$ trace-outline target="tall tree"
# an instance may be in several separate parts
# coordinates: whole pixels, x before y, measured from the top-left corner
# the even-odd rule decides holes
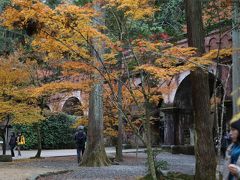
[[[232,56],[233,66],[232,74],[233,80],[232,79],[233,97],[233,113],[234,115],[240,113],[240,106],[237,105],[237,101],[240,96],[240,75],[239,77],[240,71],[240,49],[239,51],[240,45],[240,31],[239,27],[240,23],[240,2],[235,0],[236,1],[232,1],[233,3],[233,29],[232,33],[233,45],[233,52]]]
[[[123,122],[122,105],[123,105],[122,102],[122,82],[120,79],[118,82],[118,134],[116,154],[116,158],[118,161],[122,161],[123,159],[122,148],[123,150],[122,142],[123,144]]]
[[[201,180],[209,179],[214,180],[216,172],[216,161],[213,140],[212,131],[213,127],[213,123],[210,117],[210,99],[208,73],[199,68],[191,72],[192,91],[193,109],[195,129],[195,145],[196,167],[195,178]],[[205,52],[204,39],[204,33],[202,17],[202,2],[199,0],[185,0],[187,26],[188,42],[189,46],[198,48],[197,49],[199,57]]]
[[[104,145],[103,134],[103,83],[102,79],[99,75],[95,75],[95,78],[99,81],[98,84],[94,85],[90,95],[89,104],[89,113],[88,134],[87,138],[88,140],[87,147],[82,160],[81,165],[86,166],[105,166],[109,164],[110,162],[108,158],[107,157]],[[96,38],[92,40],[93,44],[92,49],[93,55],[96,59],[96,61],[100,62],[103,60],[104,48],[104,43],[103,43],[97,38]],[[104,12],[102,12],[102,8],[98,2],[97,2],[93,5],[96,12],[102,13],[101,14],[101,15],[94,23],[98,24],[103,26],[105,21]]]

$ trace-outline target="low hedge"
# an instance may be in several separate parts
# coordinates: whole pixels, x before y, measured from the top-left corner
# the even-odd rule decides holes
[[[63,113],[59,113],[57,114],[51,115],[50,117],[40,123],[42,140],[42,148],[45,149],[64,149],[73,148],[75,147],[74,138],[73,138],[75,131],[75,129],[71,128],[71,126],[74,122],[75,121],[75,117],[67,115]],[[25,146],[23,147],[26,149],[36,149],[37,147],[37,131],[34,126],[30,125],[16,125],[13,127],[15,132],[21,131],[24,136],[25,136],[26,142]]]

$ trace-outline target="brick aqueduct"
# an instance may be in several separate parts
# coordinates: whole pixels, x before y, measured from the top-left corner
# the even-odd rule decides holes
[[[190,72],[189,70],[175,76],[171,81],[161,85],[164,87],[170,86],[171,88],[167,94],[162,93],[163,101],[157,111],[158,117],[153,126],[152,127],[153,144],[158,145],[158,144],[173,145],[193,145],[194,143],[192,110],[191,89],[191,84],[189,76]],[[231,76],[229,81],[227,81],[228,74],[232,72],[229,67],[231,63],[231,57],[223,59],[218,65],[212,65],[209,69],[210,95],[213,95],[213,86],[215,79],[215,74],[218,67],[218,73],[217,86],[218,90],[217,94],[221,100],[222,99],[223,93],[223,89],[227,88],[225,103],[224,118],[225,124],[230,119],[232,114],[231,86]],[[84,95],[79,91],[75,91],[70,93],[58,94],[50,98],[48,105],[49,109],[54,112],[60,112],[62,111],[71,114],[71,106],[81,104]],[[207,52],[214,49],[223,48],[231,48],[232,44],[231,32],[227,31],[220,36],[218,30],[208,35],[205,40],[205,47]],[[187,47],[187,39],[178,42],[178,45],[182,47]],[[126,135],[126,140],[133,141],[132,135]],[[140,83],[140,79],[135,79],[136,85]],[[88,111],[80,113],[87,115]],[[74,81],[80,81],[78,78]],[[225,131],[228,127],[224,127]]]

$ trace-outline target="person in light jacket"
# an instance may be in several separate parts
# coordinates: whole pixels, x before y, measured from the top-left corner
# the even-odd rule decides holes
[[[25,138],[22,134],[21,132],[18,132],[17,140],[17,144],[18,156],[21,156],[21,147],[25,145]]]
[[[237,120],[232,122],[231,121],[230,127],[231,125],[231,129],[230,133],[232,142],[227,149],[226,153],[225,162],[222,173],[223,177],[224,180],[236,180],[240,179],[240,157],[239,159],[240,153],[240,119]]]

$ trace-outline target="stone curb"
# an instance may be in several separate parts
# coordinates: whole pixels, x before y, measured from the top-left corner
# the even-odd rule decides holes
[[[69,172],[73,172],[73,170],[59,170],[61,171],[49,172],[45,173],[31,176],[32,177],[25,179],[28,180],[36,180],[41,177],[47,177],[45,176],[55,175],[64,174]]]

